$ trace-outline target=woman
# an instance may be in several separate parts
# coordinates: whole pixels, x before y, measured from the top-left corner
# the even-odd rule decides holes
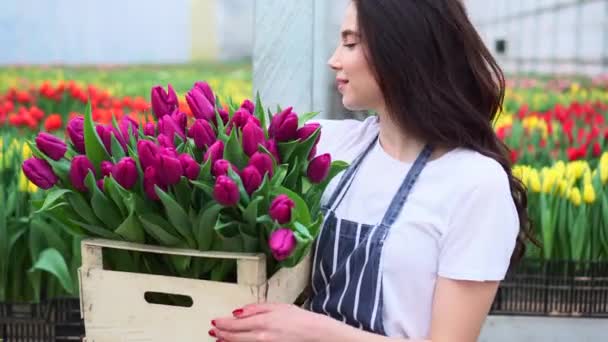
[[[512,176],[506,148],[497,138],[492,128],[493,117],[500,110],[504,92],[503,75],[468,19],[462,2],[457,0],[352,0],[342,25],[341,42],[328,63],[337,75],[336,80],[345,107],[354,110],[370,109],[378,114],[363,121],[322,121],[323,137],[319,146],[320,153],[329,152],[336,158],[351,162],[350,168],[330,184],[323,198],[326,220],[314,251],[312,282],[313,293],[307,310],[290,305],[251,305],[234,311],[233,317],[214,320],[211,335],[228,342],[271,341],[386,341],[390,340],[467,342],[476,340],[498,287],[512,261],[521,256],[528,223],[525,192],[521,184]]]

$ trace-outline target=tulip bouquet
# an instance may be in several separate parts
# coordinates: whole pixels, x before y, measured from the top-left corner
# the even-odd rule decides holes
[[[68,124],[66,141],[47,133],[40,133],[31,145],[34,156],[23,163],[24,174],[37,186],[48,191],[39,212],[52,216],[65,229],[82,232],[86,236],[198,250],[266,253],[270,274],[282,267],[293,267],[304,257],[321,227],[320,198],[329,181],[347,166],[343,161],[332,161],[329,154],[317,155],[316,148],[322,130],[317,123],[305,123],[317,113],[298,115],[291,108],[279,109],[275,114],[264,108],[259,97],[253,102],[246,100],[238,107],[231,100],[222,106],[207,83],[198,81],[185,97],[193,118],[180,111],[178,97],[169,84],[168,91],[159,86],[152,88],[151,103],[156,122],[140,123],[126,116],[110,125],[94,124],[89,107],[84,116],[73,118]],[[235,274],[234,261],[198,260],[181,256],[163,257],[123,253],[114,255],[112,261],[117,268],[205,279],[224,280]]]

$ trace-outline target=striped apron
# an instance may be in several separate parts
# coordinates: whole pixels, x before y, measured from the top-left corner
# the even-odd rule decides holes
[[[432,149],[428,144],[417,158],[391,202],[381,222],[375,225],[364,224],[337,217],[335,211],[345,196],[363,159],[372,149],[378,138],[376,137],[363,153],[359,155],[345,172],[330,199],[322,208],[325,215],[323,227],[315,245],[312,274],[312,295],[309,302],[309,309],[314,312],[324,314],[350,325],[376,334],[385,335],[382,318],[383,307],[382,296],[382,248],[389,229],[398,217],[405,202],[418,177],[431,155]]]

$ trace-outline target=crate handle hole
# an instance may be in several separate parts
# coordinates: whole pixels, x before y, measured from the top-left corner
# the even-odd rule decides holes
[[[144,298],[148,304],[153,304],[166,305],[170,306],[187,307],[192,307],[193,303],[192,297],[186,295],[182,295],[169,293],[146,291],[144,294]]]

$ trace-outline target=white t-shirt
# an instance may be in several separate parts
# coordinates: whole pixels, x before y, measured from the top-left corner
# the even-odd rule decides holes
[[[518,214],[512,199],[506,174],[497,161],[471,150],[455,149],[434,160],[429,161],[419,177],[386,240],[382,255],[383,315],[385,331],[390,337],[428,338],[430,328],[433,296],[437,277],[478,281],[502,280],[507,270],[519,228]],[[396,192],[413,163],[405,163],[391,158],[377,142],[361,164],[352,185],[336,212],[338,217],[366,224],[376,224],[380,222]],[[351,163],[377,135],[379,128],[376,117],[372,116],[363,121],[351,120],[315,120],[323,126],[317,153],[332,153],[332,160],[343,160]],[[331,181],[321,200],[326,203],[336,187],[341,174]]]

